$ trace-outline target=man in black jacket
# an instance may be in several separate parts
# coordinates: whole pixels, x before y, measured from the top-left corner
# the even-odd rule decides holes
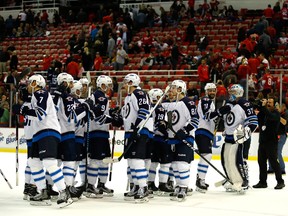
[[[259,140],[258,157],[258,161],[260,172],[259,176],[260,180],[258,184],[254,185],[253,188],[267,188],[267,160],[269,159],[272,167],[275,172],[275,176],[277,181],[277,185],[273,189],[281,189],[285,187],[284,181],[282,175],[279,163],[277,159],[277,155],[278,139],[277,134],[280,122],[280,114],[275,108],[275,100],[272,96],[267,99],[263,99],[261,105],[259,109],[258,117],[259,127]]]

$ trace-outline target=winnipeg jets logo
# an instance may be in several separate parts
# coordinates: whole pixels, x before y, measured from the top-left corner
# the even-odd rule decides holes
[[[103,97],[99,97],[98,100],[100,101],[104,101],[106,99]]]
[[[70,96],[65,99],[68,101],[73,101],[73,97]]]
[[[126,120],[128,116],[129,116],[131,108],[130,109],[130,104],[127,104],[127,105],[123,107],[125,118]]]
[[[233,125],[235,121],[235,117],[234,113],[230,112],[231,113],[227,114],[226,121],[227,125],[229,126]]]
[[[176,125],[179,121],[180,117],[179,112],[177,110],[173,110],[172,115],[172,125]]]

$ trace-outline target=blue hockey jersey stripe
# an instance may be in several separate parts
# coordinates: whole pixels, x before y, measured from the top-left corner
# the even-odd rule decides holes
[[[59,141],[61,140],[61,136],[59,132],[54,131],[50,130],[46,130],[38,132],[36,135],[35,134],[32,140],[32,142],[37,142],[42,139],[46,137],[57,137],[55,138],[59,139]]]

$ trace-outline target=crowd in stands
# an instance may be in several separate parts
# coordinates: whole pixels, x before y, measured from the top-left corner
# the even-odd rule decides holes
[[[280,77],[271,69],[288,69],[288,61],[285,56],[288,44],[287,30],[288,26],[288,13],[286,1],[281,5],[277,1],[273,7],[269,5],[261,13],[251,19],[250,26],[244,25],[245,21],[248,17],[247,13],[234,10],[231,4],[220,9],[218,0],[204,1],[198,8],[194,8],[193,1],[188,1],[188,6],[182,0],[171,3],[170,12],[161,7],[159,15],[151,6],[143,6],[138,9],[134,7],[116,10],[100,7],[97,11],[87,12],[82,9],[78,11],[69,10],[68,14],[59,14],[56,10],[51,24],[46,10],[35,13],[32,9],[22,10],[16,18],[11,16],[5,20],[0,15],[0,25],[4,27],[6,40],[10,38],[40,37],[45,36],[48,40],[52,29],[63,29],[69,24],[82,23],[89,26],[70,36],[66,43],[64,52],[65,58],[59,60],[55,54],[48,51],[41,60],[43,70],[49,74],[67,71],[76,79],[80,78],[84,71],[98,71],[93,76],[100,74],[104,70],[147,70],[152,69],[159,70],[186,70],[185,74],[193,74],[198,75],[197,80],[186,80],[189,84],[188,94],[199,98],[203,92],[203,88],[207,82],[218,82],[218,97],[224,97],[227,92],[225,88],[234,83],[241,83],[244,87],[248,84],[250,90],[248,95],[256,97],[260,91],[265,96],[269,93],[274,93],[279,97],[280,85]],[[237,44],[231,47],[209,46],[214,36],[200,33],[197,25],[207,26],[218,22],[224,20],[232,26],[238,26]],[[18,70],[17,49],[11,44],[7,47],[1,46],[0,53],[0,82],[4,84],[4,77],[2,73],[9,70],[10,76],[14,76],[13,72]],[[283,101],[285,102],[288,83],[288,77],[283,73]],[[0,94],[8,96],[9,88],[2,88]],[[156,30],[166,34],[159,36],[153,35]],[[249,80],[245,81],[248,73]],[[140,61],[135,61],[138,57]]]

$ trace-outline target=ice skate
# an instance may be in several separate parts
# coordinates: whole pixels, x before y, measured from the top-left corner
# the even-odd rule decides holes
[[[180,191],[180,187],[178,186],[176,186],[173,192],[169,194],[170,198],[170,200],[175,201],[177,201],[177,197]]]
[[[76,201],[80,199],[83,192],[83,190],[81,189],[77,189],[76,187],[72,186],[68,186],[68,189],[72,200],[75,201]]]
[[[103,191],[98,189],[99,188],[95,188],[92,184],[88,184],[87,188],[86,189],[86,195],[84,195],[88,198],[103,198]]]
[[[102,190],[104,195],[105,196],[112,197],[114,194],[114,190],[112,189],[107,188],[105,185],[105,183],[101,183],[99,180],[97,187],[98,190]]]
[[[52,205],[51,201],[51,197],[48,194],[48,193],[47,189],[42,189],[42,191],[38,194],[34,196],[30,197],[30,204],[36,206],[50,206]]]
[[[207,184],[206,184],[204,179],[202,179],[197,176],[196,185],[196,191],[200,192],[201,193],[206,193],[208,189]]]
[[[174,190],[170,187],[169,187],[167,183],[161,183],[160,181],[157,193],[158,196],[169,196],[169,194],[174,192]]]
[[[38,193],[36,185],[25,183],[23,194],[24,194],[23,199],[24,200],[28,200],[29,202],[30,198],[31,197],[36,196]]]
[[[139,190],[139,185],[134,185],[134,187],[128,192],[124,193],[124,200],[126,201],[130,201],[134,200],[134,196],[136,195],[138,190]]]
[[[66,189],[59,192],[59,196],[57,200],[57,205],[58,203],[59,208],[63,208],[67,206],[72,204],[73,203],[73,199],[72,201],[70,194],[68,186]]]
[[[47,184],[47,192],[48,194],[51,198],[51,200],[57,200],[59,193],[53,190],[53,186],[49,184]]]
[[[148,195],[149,197],[149,194],[147,186],[143,187],[140,187],[137,192],[134,196],[135,203],[141,203],[148,202],[149,200]]]
[[[177,201],[180,202],[185,201],[186,200],[187,192],[188,187],[180,187],[180,190],[178,194],[177,195]]]

